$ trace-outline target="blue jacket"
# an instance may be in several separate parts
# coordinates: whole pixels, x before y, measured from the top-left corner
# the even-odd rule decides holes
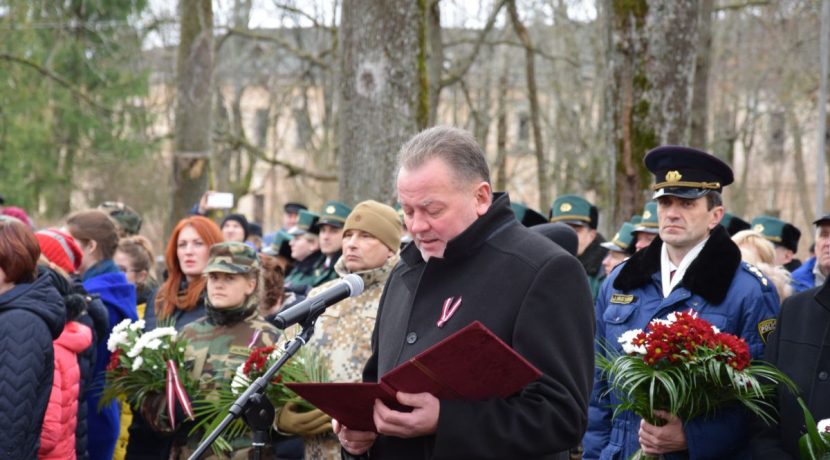
[[[62,332],[65,319],[65,313],[62,298],[53,285],[49,275],[42,272],[32,283],[20,284],[0,295],[0,434],[0,458],[17,459],[36,459],[40,443],[41,426],[52,388],[54,361],[52,342]]]
[[[791,273],[792,279],[791,285],[795,293],[802,292],[815,287],[815,276],[813,272],[816,262],[816,257],[813,256]]]
[[[93,381],[92,387],[94,391],[88,394],[87,402],[88,410],[88,451],[91,460],[111,460],[120,429],[120,407],[115,401],[99,410],[100,391],[105,382],[105,369],[109,361],[109,352],[106,346],[110,332],[115,325],[127,318],[137,320],[135,287],[128,282],[124,274],[120,272],[111,260],[105,260],[91,267],[83,276],[83,287],[91,294],[98,294],[108,310],[109,320],[107,333],[98,339]]]
[[[778,311],[779,301],[775,288],[758,270],[741,261],[739,250],[721,227],[715,227],[701,252],[688,269],[679,285],[664,299],[662,293],[660,258],[662,242],[659,237],[647,248],[637,253],[614,270],[603,285],[595,304],[597,325],[596,332],[598,354],[600,342],[618,353],[622,352],[618,337],[630,329],[643,329],[653,318],[664,318],[671,312],[694,309],[705,319],[723,331],[742,337],[747,341],[753,358],[761,358],[765,342]],[[628,459],[639,448],[638,435],[640,418],[631,412],[623,412],[612,420],[613,407],[620,401],[617,394],[606,395],[607,383],[596,371],[589,410],[588,430],[583,440],[585,459]],[[714,459],[736,459],[749,458],[747,424],[750,416],[742,409],[735,407],[722,410],[708,419],[699,418],[683,421],[688,451],[671,454],[665,458]]]

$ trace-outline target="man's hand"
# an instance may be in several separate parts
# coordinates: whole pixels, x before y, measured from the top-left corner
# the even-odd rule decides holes
[[[375,399],[374,414],[374,422],[379,433],[404,438],[411,438],[436,433],[440,408],[440,401],[429,393],[419,393],[415,394],[398,392],[396,396],[399,403],[413,408],[413,412],[400,412],[389,408],[379,400]]]
[[[341,424],[336,420],[332,418],[332,429],[337,436],[339,441],[346,451],[355,456],[361,455],[369,450],[377,437],[377,433],[371,432],[351,430]]]
[[[682,421],[676,416],[664,411],[655,411],[654,414],[668,423],[662,426],[651,425],[642,419],[639,432],[639,442],[644,453],[657,455],[686,450],[687,446]]]

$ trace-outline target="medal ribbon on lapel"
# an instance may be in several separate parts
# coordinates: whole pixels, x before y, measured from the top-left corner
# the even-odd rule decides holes
[[[441,317],[437,323],[437,327],[442,328],[447,321],[452,317],[455,312],[459,307],[462,301],[462,297],[460,296],[453,302],[454,298],[452,297],[447,298],[443,303]]]

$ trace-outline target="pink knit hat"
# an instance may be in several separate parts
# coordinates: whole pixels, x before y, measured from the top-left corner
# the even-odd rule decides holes
[[[2,209],[0,213],[8,216],[13,217],[19,220],[31,228],[31,221],[29,217],[25,211],[18,207],[10,206]]]
[[[41,253],[51,262],[58,266],[68,273],[75,273],[81,265],[83,254],[80,248],[71,235],[56,229],[46,229],[35,233],[41,249]]]

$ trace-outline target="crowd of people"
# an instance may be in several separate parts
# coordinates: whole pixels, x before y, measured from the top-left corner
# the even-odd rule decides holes
[[[363,279],[364,291],[324,310],[307,345],[318,353],[332,382],[371,382],[477,320],[539,370],[542,376],[514,394],[482,401],[440,400],[430,393],[396,393],[406,412],[376,400],[373,409],[374,432],[354,430],[321,411],[289,403],[276,409],[263,458],[294,459],[566,459],[626,459],[636,452],[688,459],[798,458],[798,439],[803,432],[802,412],[793,394],[781,388],[772,402],[779,409],[777,423],[765,426],[737,405],[689,421],[661,412],[664,424],[652,425],[628,411],[611,416],[623,396],[610,391],[605,377],[594,365],[595,355],[621,352],[617,337],[673,313],[692,309],[711,324],[746,341],[754,358],[768,360],[792,378],[816,419],[830,418],[830,289],[823,284],[830,270],[830,214],[815,220],[813,255],[802,264],[796,257],[802,232],[792,224],[765,214],[746,221],[728,212],[720,192],[734,180],[730,165],[703,151],[679,146],[661,146],[646,154],[645,165],[654,175],[651,199],[607,241],[598,231],[600,210],[585,197],[571,194],[556,197],[546,215],[492,190],[488,166],[480,147],[467,131],[437,126],[417,134],[401,148],[396,179],[398,204],[395,208],[372,199],[351,205],[330,199],[316,213],[302,203],[285,203],[281,228],[266,233],[244,215],[210,208],[209,191],[175,227],[164,247],[164,270],[154,270],[153,244],[141,233],[142,216],[125,203],[111,202],[67,216],[59,227],[36,229],[24,210],[0,202],[0,357],[0,454],[5,458],[151,459],[188,457],[206,434],[189,424],[170,426],[163,395],[151,395],[138,404],[129,397],[101,404],[110,331],[124,320],[142,320],[145,331],[171,325],[188,341],[185,366],[207,396],[229,386],[235,372],[255,347],[281,346],[299,332],[297,325],[282,331],[275,326],[277,313],[330,288],[352,273]],[[232,458],[250,458],[253,439],[243,436],[230,444]]]

